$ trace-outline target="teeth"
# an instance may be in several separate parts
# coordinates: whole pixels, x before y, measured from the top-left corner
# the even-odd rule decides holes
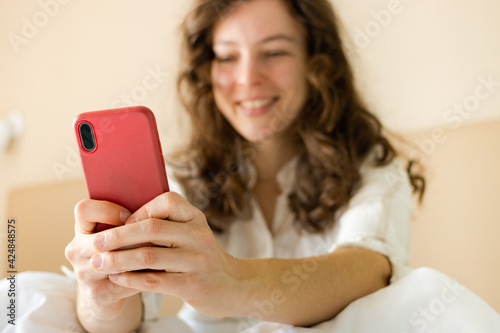
[[[245,101],[240,103],[240,104],[243,108],[250,109],[256,109],[261,108],[272,103],[274,99],[272,98],[269,99],[261,100]]]

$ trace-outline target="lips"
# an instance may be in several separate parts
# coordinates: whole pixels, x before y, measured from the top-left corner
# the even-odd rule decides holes
[[[276,97],[272,97],[274,98],[258,99],[248,100],[239,102],[238,105],[241,110],[248,115],[259,115],[264,113],[269,110],[269,108],[280,98]]]
[[[240,104],[243,108],[250,109],[256,109],[264,107],[269,105],[276,99],[274,98],[270,98],[268,99],[254,100],[250,100],[242,102]]]

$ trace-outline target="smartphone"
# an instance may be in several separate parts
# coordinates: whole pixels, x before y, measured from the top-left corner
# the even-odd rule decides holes
[[[110,201],[126,208],[133,213],[143,205],[162,193],[169,191],[169,187],[165,169],[165,165],[155,119],[153,112],[144,106],[135,106],[122,108],[82,113],[75,118],[73,124],[76,137],[88,195],[92,199]],[[95,232],[110,229],[110,225],[98,223]]]

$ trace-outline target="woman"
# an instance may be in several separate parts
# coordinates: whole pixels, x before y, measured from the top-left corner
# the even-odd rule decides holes
[[[179,76],[179,91],[192,120],[193,134],[189,149],[175,157],[176,168],[172,174],[185,198],[173,192],[163,194],[132,214],[116,204],[89,200],[81,201],[75,208],[76,236],[65,251],[78,277],[78,317],[88,331],[129,331],[137,328],[143,318],[150,318],[153,308],[148,291],[178,296],[187,303],[180,314],[186,318],[241,317],[308,327],[332,318],[354,300],[379,290],[402,273],[408,258],[408,233],[411,210],[411,185],[422,195],[423,179],[413,175],[409,177],[396,159],[396,152],[386,138],[376,117],[366,110],[354,89],[352,72],[343,51],[333,12],[327,0],[292,1],[274,0],[204,0],[199,2],[184,23],[185,55],[186,63]],[[96,221],[121,227],[93,234]],[[122,251],[116,249],[144,243],[154,244]],[[158,271],[137,272],[144,268]]]

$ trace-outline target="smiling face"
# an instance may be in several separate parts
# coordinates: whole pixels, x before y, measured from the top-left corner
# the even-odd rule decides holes
[[[296,117],[304,105],[307,97],[306,63],[307,57],[305,42],[305,33],[302,27],[291,15],[282,0],[254,0],[241,3],[214,27],[213,49],[215,56],[212,65],[211,76],[216,104],[224,116],[238,133],[251,142],[258,143],[274,139],[281,134]]]

